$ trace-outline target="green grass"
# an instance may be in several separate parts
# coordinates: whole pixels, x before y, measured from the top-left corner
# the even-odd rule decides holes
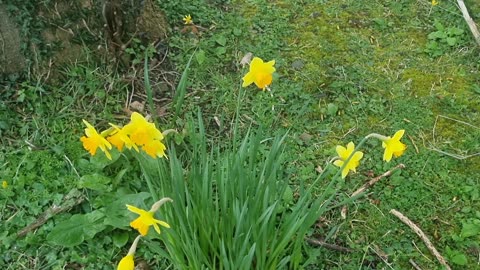
[[[480,157],[474,156],[461,160],[438,151],[465,157],[480,152],[480,65],[479,50],[454,1],[442,1],[432,8],[429,1],[266,1],[211,1],[210,7],[203,0],[191,4],[170,2],[163,6],[172,25],[178,27],[169,36],[170,60],[180,74],[193,53],[185,98],[177,120],[172,106],[159,121],[160,127],[188,130],[186,116],[201,109],[208,140],[218,146],[231,141],[241,78],[248,71],[240,66],[239,61],[247,51],[266,60],[275,59],[277,71],[269,94],[249,86],[241,100],[239,112],[240,134],[245,134],[249,128],[267,131],[267,138],[288,133],[285,143],[285,175],[294,191],[302,184],[312,183],[318,175],[316,168],[325,168],[326,162],[335,155],[335,146],[358,141],[372,131],[392,136],[397,129],[406,129],[404,141],[409,147],[405,155],[387,164],[381,161],[380,143],[369,141],[363,150],[365,154],[357,173],[347,177],[341,193],[335,202],[339,202],[371,178],[403,163],[407,168],[379,182],[368,191],[368,195],[349,205],[346,219],[341,218],[340,209],[333,209],[310,231],[313,236],[325,237],[332,232],[329,242],[354,249],[349,254],[323,248],[309,247],[310,269],[411,269],[410,258],[424,269],[442,269],[415,233],[388,212],[397,209],[419,225],[454,269],[478,269],[480,230],[480,198],[478,190],[480,175]],[[10,269],[60,269],[65,265],[99,269],[112,269],[129,247],[114,244],[125,230],[109,230],[75,247],[62,248],[44,240],[55,225],[79,213],[88,213],[103,206],[99,198],[134,192],[146,191],[138,166],[127,161],[104,168],[94,167],[78,139],[83,133],[81,118],[105,128],[109,122],[120,122],[129,117],[122,111],[130,86],[106,65],[87,62],[67,67],[64,80],[51,84],[32,78],[19,81],[1,94],[0,111],[0,180],[8,180],[9,188],[0,191],[2,244],[0,249],[5,259],[0,261]],[[118,182],[112,180],[103,191],[81,189],[87,201],[65,213],[59,214],[25,238],[16,239],[15,234],[53,204],[59,204],[72,188],[78,188],[80,176],[99,173],[114,180],[121,169],[128,169]],[[155,268],[166,267],[169,263],[154,256],[158,246],[144,244],[136,254]],[[191,14],[195,23],[201,26],[201,36],[180,33],[182,15]],[[465,1],[475,21],[480,21],[480,5],[474,1]],[[445,31],[456,38],[454,45],[430,33]],[[317,186],[319,195],[328,183]],[[154,92],[157,81],[151,81]],[[183,133],[175,138],[181,142]]]

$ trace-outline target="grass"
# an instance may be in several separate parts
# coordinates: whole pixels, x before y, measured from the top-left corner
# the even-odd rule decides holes
[[[357,141],[371,132],[392,135],[397,129],[405,129],[408,149],[404,156],[389,163],[382,163],[378,142],[369,141],[364,149],[365,156],[356,174],[348,176],[337,202],[352,193],[373,175],[378,175],[400,163],[406,164],[406,168],[372,186],[367,195],[349,204],[345,220],[338,209],[333,209],[311,229],[311,237],[331,237],[326,241],[355,250],[349,254],[314,246],[306,249],[311,269],[411,269],[410,258],[424,269],[441,269],[415,233],[388,212],[395,208],[418,224],[454,269],[478,269],[480,228],[479,157],[473,156],[462,160],[443,154],[439,150],[455,155],[467,156],[480,152],[479,50],[453,1],[442,1],[432,8],[429,1],[266,1],[255,0],[231,2],[213,1],[210,7],[202,1],[189,5],[182,2],[165,4],[164,8],[171,23],[180,29],[172,31],[169,41],[170,59],[180,74],[193,54],[185,98],[177,120],[171,121],[176,113],[172,108],[158,121],[161,127],[186,130],[186,116],[201,109],[208,140],[217,144],[227,143],[233,136],[232,128],[241,78],[247,71],[238,63],[245,53],[251,52],[265,60],[275,59],[277,72],[269,93],[247,88],[239,110],[239,124],[243,135],[249,128],[267,130],[267,138],[289,133],[285,140],[285,175],[294,191],[302,183],[311,183],[335,152],[335,146]],[[64,248],[44,240],[55,225],[78,213],[90,212],[101,207],[98,197],[147,190],[140,183],[140,169],[127,162],[103,169],[90,162],[78,139],[82,133],[81,118],[106,128],[110,120],[122,120],[128,116],[122,111],[130,85],[120,80],[120,76],[103,65],[86,62],[67,67],[63,82],[51,84],[32,78],[17,82],[0,95],[0,131],[2,148],[0,158],[0,180],[6,180],[10,186],[0,192],[3,259],[0,265],[6,269],[74,269],[82,268],[111,269],[128,249],[119,240],[126,230],[110,230],[75,247]],[[29,224],[51,206],[61,204],[64,196],[73,188],[81,189],[86,201],[67,212],[58,215],[24,238],[17,239],[14,234]],[[102,191],[79,188],[79,176],[98,173],[112,179]],[[180,33],[182,15],[191,14],[195,23],[201,26],[201,36]],[[165,267],[169,262],[155,259],[155,246],[140,248],[138,255],[155,268]],[[453,45],[430,34],[438,31],[451,32],[457,39]],[[466,1],[474,20],[480,21],[480,4]],[[318,186],[318,195],[326,185],[326,181]],[[117,176],[123,167],[127,169],[124,176]]]

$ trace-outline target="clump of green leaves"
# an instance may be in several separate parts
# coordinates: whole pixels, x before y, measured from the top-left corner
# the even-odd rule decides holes
[[[452,47],[456,47],[464,43],[464,30],[454,27],[446,27],[441,23],[436,20],[434,24],[436,31],[430,33],[428,36],[429,41],[426,46],[425,52],[434,57],[442,55]]]
[[[265,143],[258,134],[248,134],[240,145],[225,149],[219,146],[208,149],[204,128],[200,119],[197,124],[190,123],[189,128],[188,146],[179,150],[172,143],[169,147],[169,159],[154,160],[146,158],[140,161],[146,176],[158,191],[157,197],[170,196],[173,200],[172,207],[163,208],[164,219],[171,225],[171,229],[160,235],[168,253],[167,257],[177,269],[193,268],[226,269],[264,269],[299,268],[304,261],[302,251],[306,234],[320,215],[325,212],[327,202],[333,193],[331,188],[315,199],[311,187],[301,187],[298,192],[299,198],[295,201],[288,180],[284,176],[283,138],[279,137]]]

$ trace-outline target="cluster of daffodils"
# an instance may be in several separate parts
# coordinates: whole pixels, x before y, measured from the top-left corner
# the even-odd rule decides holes
[[[355,146],[353,142],[349,142],[346,148],[342,146],[337,146],[336,151],[338,155],[337,159],[334,161],[334,165],[342,168],[342,173],[341,171],[342,179],[346,177],[350,171],[356,172],[356,168],[358,167],[363,156],[363,153],[360,151],[355,151]],[[404,134],[405,130],[400,130],[395,133],[393,137],[388,137],[374,133],[367,136],[366,139],[371,137],[379,139],[382,141],[382,146],[384,149],[383,160],[387,162],[391,160],[393,156],[398,157],[404,153],[406,149],[406,145],[400,142],[401,139]]]
[[[139,241],[142,236],[146,236],[149,230],[150,226],[153,226],[156,232],[160,234],[160,225],[167,228],[170,228],[169,224],[163,221],[155,219],[154,215],[160,207],[162,205],[166,202],[170,202],[173,200],[167,197],[160,200],[153,204],[149,211],[144,210],[131,205],[126,205],[128,210],[140,216],[134,220],[130,224],[130,226],[138,231],[140,235],[136,237],[129,250],[126,256],[121,259],[118,265],[117,270],[134,270],[134,255]]]
[[[96,154],[98,148],[100,148],[105,154],[108,159],[112,159],[110,152],[113,144],[119,151],[123,151],[124,147],[139,152],[139,148],[149,155],[153,158],[162,157],[166,157],[165,152],[166,148],[162,141],[164,137],[161,131],[155,127],[155,124],[147,121],[141,114],[134,112],[131,116],[131,121],[123,127],[112,124],[110,128],[100,133],[89,123],[85,120],[82,120],[87,127],[85,130],[85,136],[81,137],[80,139],[83,144],[83,146],[92,156]]]

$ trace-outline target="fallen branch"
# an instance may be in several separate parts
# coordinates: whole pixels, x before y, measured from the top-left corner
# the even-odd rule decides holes
[[[372,179],[366,183],[361,187],[354,192],[350,197],[354,197],[357,196],[372,186],[377,182],[383,178],[386,177],[390,176],[395,170],[405,168],[405,165],[403,164],[399,164],[390,170],[384,173],[383,174]]]
[[[350,196],[350,198],[356,197],[372,186],[380,180],[385,177],[387,177],[391,175],[395,170],[405,168],[405,164],[399,164],[390,170],[372,179],[363,185],[353,193]],[[342,207],[341,211],[341,215],[344,220],[346,218],[347,208],[347,206],[346,205]]]
[[[480,33],[475,23],[472,18],[471,18],[463,0],[457,0],[457,2],[464,18],[468,25],[478,45],[480,45]]]
[[[409,261],[412,266],[417,270],[422,270],[411,258]]]
[[[74,189],[67,194],[64,199],[61,206],[54,205],[49,208],[42,213],[35,221],[18,232],[17,233],[17,237],[22,237],[46,223],[48,220],[57,214],[70,210],[73,207],[83,202],[85,198],[82,195],[80,191]]]
[[[444,257],[442,257],[428,238],[418,226],[412,222],[409,218],[405,216],[401,213],[394,209],[390,209],[390,213],[394,215],[413,230],[422,240],[426,245],[429,250],[436,258],[440,263],[442,265],[448,270],[451,270],[450,266],[449,266]]]
[[[327,243],[322,239],[312,238],[306,238],[306,241],[310,244],[327,248],[328,249],[334,250],[347,253],[354,252],[351,249],[333,244]]]

